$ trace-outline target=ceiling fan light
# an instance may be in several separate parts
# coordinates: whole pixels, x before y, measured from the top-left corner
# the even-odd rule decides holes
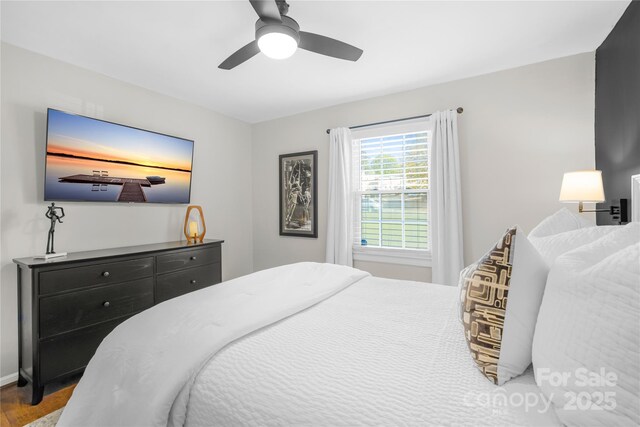
[[[291,57],[295,52],[298,46],[297,41],[292,37],[290,35],[279,32],[271,32],[263,35],[258,39],[258,46],[261,52],[263,53],[268,57],[274,59],[285,59]]]

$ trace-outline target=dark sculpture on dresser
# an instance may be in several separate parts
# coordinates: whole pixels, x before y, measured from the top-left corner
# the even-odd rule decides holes
[[[65,215],[63,207],[56,207],[55,203],[51,203],[46,214],[45,214],[48,219],[50,219],[51,223],[48,235],[48,238],[46,252],[47,255],[51,254],[55,254],[54,247],[54,238],[55,228],[56,222],[62,223],[62,219]]]

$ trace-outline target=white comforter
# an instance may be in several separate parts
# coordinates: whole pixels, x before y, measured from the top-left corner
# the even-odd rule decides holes
[[[206,362],[219,350],[234,340],[309,307],[333,295],[368,275],[358,270],[329,264],[301,263],[262,271],[195,292],[160,304],[122,323],[102,342],[91,361],[59,421],[59,426],[167,426],[169,413],[173,405],[173,414],[180,414],[180,408],[173,403],[187,402],[176,398],[185,385],[189,385]]]
[[[184,389],[172,413],[172,424],[192,426],[350,426],[365,425],[410,426],[442,425],[451,426],[559,425],[553,409],[548,407],[530,371],[499,388],[483,377],[471,360],[457,316],[458,288],[422,283],[383,279],[370,277],[356,283],[332,297],[296,315],[235,341],[210,360],[192,384]]]
[[[59,425],[106,426],[126,425],[131,426],[172,425],[179,426],[302,425],[306,426],[419,425],[481,426],[524,425],[542,426],[558,424],[553,411],[547,407],[530,371],[498,388],[476,370],[466,347],[457,314],[458,289],[445,286],[367,277],[357,270],[313,264],[302,264],[261,272],[172,300],[128,320],[103,342],[63,414]],[[304,295],[304,304],[292,295]]]

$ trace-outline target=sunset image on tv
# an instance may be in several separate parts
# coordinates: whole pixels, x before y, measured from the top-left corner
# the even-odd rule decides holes
[[[193,147],[193,141],[49,109],[48,114],[45,195],[45,201],[106,201],[132,203],[189,203]]]

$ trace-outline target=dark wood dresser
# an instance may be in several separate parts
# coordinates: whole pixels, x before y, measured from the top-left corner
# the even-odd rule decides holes
[[[221,282],[221,240],[206,240],[202,243],[172,242],[83,252],[71,253],[64,257],[47,260],[28,258],[13,259],[18,269],[19,385],[33,384],[32,404],[38,404],[42,399],[45,385],[82,372],[105,336],[124,320],[160,302]]]

